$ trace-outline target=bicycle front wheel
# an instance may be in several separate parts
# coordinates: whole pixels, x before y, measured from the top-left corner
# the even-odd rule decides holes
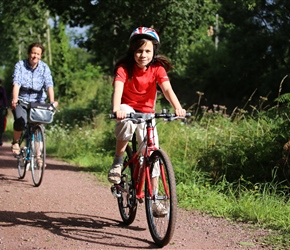
[[[27,161],[26,147],[25,146],[26,140],[25,135],[25,131],[23,131],[21,135],[21,137],[19,143],[20,149],[20,153],[17,157],[17,165],[18,169],[19,179],[23,179],[24,178],[26,174],[27,164],[30,164]]]
[[[26,168],[27,164],[29,164],[26,159],[25,148],[22,147],[20,153],[17,157],[17,165],[18,169],[19,179],[23,179],[25,177],[26,173]]]
[[[121,181],[120,186],[121,186],[123,190],[118,189],[118,203],[119,211],[123,221],[126,225],[130,225],[135,219],[137,211],[137,207],[136,194],[135,186],[133,180],[133,164],[130,164],[126,166],[127,162],[132,158],[132,152],[131,147],[127,144],[126,153],[124,156],[124,160],[121,178]]]
[[[44,129],[43,125],[36,125],[33,129],[33,133],[31,143],[31,153],[32,157],[31,158],[31,162],[32,178],[35,186],[37,187],[41,184],[43,177],[45,167],[46,153],[46,147],[44,133]]]
[[[155,243],[160,247],[167,245],[170,241],[174,233],[177,215],[177,199],[175,178],[173,168],[169,158],[167,154],[162,150],[155,150],[150,157],[150,173],[151,181],[153,192],[154,197],[150,196],[148,188],[148,184],[146,181],[145,190],[145,199],[146,213],[148,225],[151,235]]]

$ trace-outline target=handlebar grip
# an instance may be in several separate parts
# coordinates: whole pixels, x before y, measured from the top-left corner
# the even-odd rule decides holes
[[[187,113],[186,113],[185,117],[190,117],[191,115],[191,113],[189,112]]]

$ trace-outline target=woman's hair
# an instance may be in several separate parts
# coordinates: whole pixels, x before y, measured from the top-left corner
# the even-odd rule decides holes
[[[31,52],[33,47],[37,47],[41,49],[42,51],[42,55],[44,53],[45,49],[45,48],[42,44],[38,42],[33,42],[35,43],[30,44],[27,51],[29,55]]]
[[[160,44],[155,40],[153,40],[146,38],[139,37],[130,41],[129,48],[126,55],[118,61],[116,62],[114,70],[115,75],[118,68],[118,67],[122,66],[127,69],[129,79],[131,79],[133,74],[133,70],[135,62],[134,55],[135,51],[136,51],[147,42],[150,41],[153,43],[154,55],[152,61],[147,65],[148,67],[153,64],[157,62],[161,64],[165,69],[167,72],[173,68],[173,67],[170,61],[163,55],[159,55],[158,52],[159,46]]]

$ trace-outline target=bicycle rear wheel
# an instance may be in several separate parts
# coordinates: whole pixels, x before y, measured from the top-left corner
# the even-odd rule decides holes
[[[32,178],[35,186],[37,187],[41,184],[43,177],[45,167],[46,153],[46,147],[44,133],[44,129],[43,125],[37,125],[33,128],[33,132],[31,144],[31,162]]]
[[[170,241],[174,233],[177,215],[177,201],[176,186],[173,168],[169,158],[167,154],[162,150],[155,150],[150,157],[150,169],[151,181],[153,176],[158,176],[154,178],[156,184],[157,190],[154,188],[158,192],[153,199],[150,196],[148,189],[148,184],[146,181],[145,190],[145,202],[147,221],[150,232],[153,239],[156,244],[160,247],[167,245]]]
[[[133,173],[134,169],[133,164],[129,164],[128,166],[122,169],[121,182],[119,185],[126,191],[123,191],[120,189],[117,190],[118,198],[118,203],[119,211],[123,221],[126,225],[130,225],[135,219],[137,211],[137,207],[136,194],[135,186],[133,180]],[[126,153],[124,156],[124,161],[123,166],[125,166],[127,162],[131,159],[132,159],[132,151],[131,147],[127,144]]]

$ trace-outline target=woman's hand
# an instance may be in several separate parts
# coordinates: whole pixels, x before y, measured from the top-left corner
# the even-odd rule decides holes
[[[58,103],[59,102],[56,101],[52,102],[52,104],[54,107],[55,109],[58,105]]]
[[[11,104],[11,109],[14,110],[15,110],[18,103],[18,100],[16,99],[12,99]]]

